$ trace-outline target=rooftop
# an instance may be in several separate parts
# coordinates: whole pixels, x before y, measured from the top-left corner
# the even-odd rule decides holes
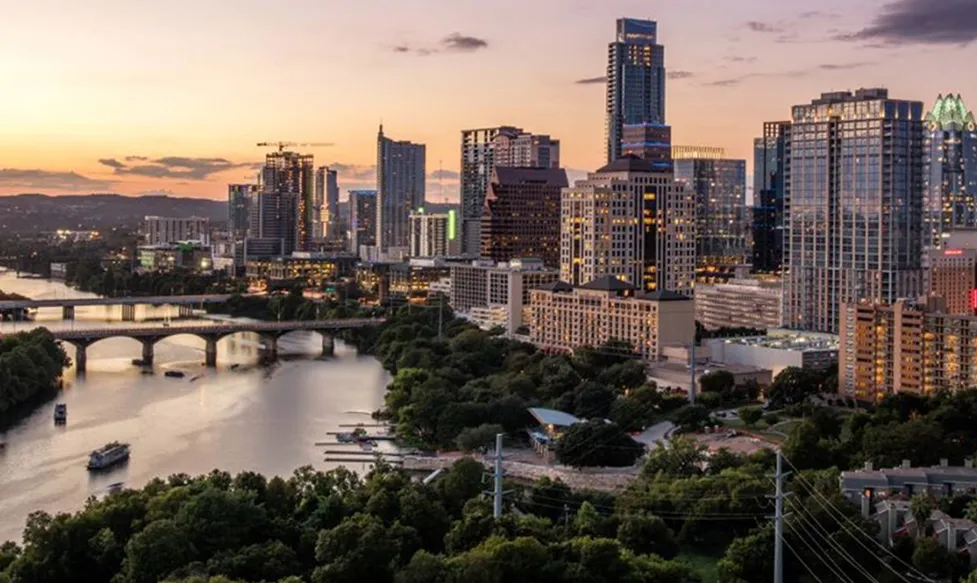
[[[640,299],[656,301],[691,301],[690,297],[674,292],[666,290],[659,290],[659,291],[643,293],[639,295]]]
[[[504,185],[537,184],[543,184],[554,187],[565,187],[569,185],[566,173],[562,168],[505,167],[494,167],[492,182]]]
[[[756,347],[799,352],[832,350],[836,352],[839,348],[839,337],[825,334],[796,334],[780,334],[763,336],[732,338],[724,339],[725,343]]]
[[[542,425],[550,425],[558,427],[566,427],[582,421],[570,414],[557,410],[542,408],[528,408],[529,413]]]
[[[636,286],[610,275],[606,275],[581,286],[580,289],[602,291],[612,291],[616,292],[631,291],[636,291]]]
[[[960,95],[949,94],[945,96],[941,94],[937,98],[932,109],[925,117],[925,121],[933,125],[933,129],[947,130],[955,126],[960,129],[968,126],[968,123],[972,129],[975,122],[974,113],[967,109]]]
[[[600,168],[595,172],[600,173],[625,172],[637,172],[652,173],[656,172],[655,167],[648,161],[633,155],[626,155]]]

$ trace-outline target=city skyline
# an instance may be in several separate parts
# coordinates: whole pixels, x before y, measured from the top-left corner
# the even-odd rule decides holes
[[[408,6],[386,1],[327,10],[306,0],[289,0],[273,15],[253,0],[238,3],[232,13],[215,3],[128,4],[102,0],[83,6],[53,0],[16,6],[9,15],[10,33],[0,40],[0,53],[13,55],[30,45],[30,58],[5,59],[4,79],[13,90],[0,94],[5,130],[0,139],[0,193],[163,193],[221,199],[228,183],[251,182],[266,150],[253,146],[261,140],[334,141],[335,147],[310,149],[318,164],[337,168],[342,193],[373,184],[373,135],[381,119],[400,138],[428,145],[428,199],[441,202],[440,180],[447,199],[458,200],[458,138],[463,128],[510,124],[559,137],[571,181],[604,163],[605,65],[616,18],[629,17],[654,20],[667,54],[668,119],[676,142],[725,147],[730,157],[751,160],[752,139],[760,134],[764,120],[785,118],[790,106],[822,92],[878,86],[931,106],[938,93],[960,93],[966,101],[977,101],[977,80],[958,74],[969,44],[977,38],[977,8],[959,0],[870,1],[856,6],[836,0],[784,3],[772,0],[726,3],[703,0],[663,0],[651,13],[646,3],[635,0],[604,2],[541,0],[530,5],[505,0],[491,4],[421,0]],[[296,26],[290,16],[297,9],[307,16]],[[506,84],[483,83],[490,76],[505,77]],[[28,35],[44,28],[44,44]],[[382,3],[384,18],[374,16]]]

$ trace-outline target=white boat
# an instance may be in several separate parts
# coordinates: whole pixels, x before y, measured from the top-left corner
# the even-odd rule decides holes
[[[92,452],[87,466],[88,470],[99,470],[104,469],[128,459],[130,454],[129,444],[116,442],[112,442],[99,449]]]

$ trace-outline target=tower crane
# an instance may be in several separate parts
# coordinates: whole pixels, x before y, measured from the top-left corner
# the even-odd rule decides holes
[[[261,142],[257,143],[257,147],[277,147],[279,152],[283,152],[286,147],[309,147],[313,148],[324,147],[330,147],[334,145],[333,143],[320,142],[302,143],[283,141],[279,141],[277,142]]]

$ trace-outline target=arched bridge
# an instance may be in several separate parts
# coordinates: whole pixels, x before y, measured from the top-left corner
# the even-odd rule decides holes
[[[212,324],[166,325],[157,324],[144,326],[112,327],[85,329],[71,329],[52,331],[54,338],[73,345],[76,349],[76,372],[85,373],[87,362],[87,348],[97,341],[112,337],[126,337],[138,340],[143,344],[143,362],[148,365],[152,364],[155,344],[164,338],[187,334],[201,337],[206,343],[206,366],[216,367],[218,341],[227,336],[241,332],[250,332],[258,334],[264,345],[265,358],[271,360],[277,358],[277,342],[280,337],[292,331],[305,330],[319,332],[323,338],[323,354],[331,354],[333,349],[333,333],[341,330],[381,325],[386,319],[355,319],[261,322],[216,322]]]

